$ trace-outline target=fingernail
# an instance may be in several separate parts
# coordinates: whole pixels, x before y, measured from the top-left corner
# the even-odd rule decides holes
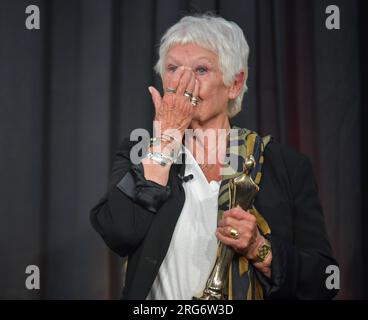
[[[152,94],[152,87],[150,86],[149,85],[148,89],[151,94]]]

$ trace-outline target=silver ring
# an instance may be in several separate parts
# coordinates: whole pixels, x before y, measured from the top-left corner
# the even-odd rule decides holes
[[[191,103],[193,106],[197,106],[200,101],[200,99],[196,97],[193,96],[191,99]]]
[[[192,94],[192,93],[188,91],[184,91],[184,96],[190,98],[191,99],[193,95]]]
[[[175,88],[167,87],[166,90],[166,92],[170,93],[174,93],[175,94],[176,93],[176,89]]]

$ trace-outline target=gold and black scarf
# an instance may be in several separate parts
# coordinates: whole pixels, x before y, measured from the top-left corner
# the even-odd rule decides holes
[[[259,185],[261,178],[261,172],[263,161],[263,153],[266,146],[272,139],[271,135],[262,138],[254,131],[233,126],[227,143],[227,147],[226,156],[228,160],[224,167],[225,170],[220,187],[218,199],[218,222],[221,220],[224,212],[229,209],[229,181],[243,173],[244,159],[250,155],[254,156],[256,163],[251,175],[256,184]],[[248,300],[263,299],[263,291],[259,281],[256,276],[254,268],[245,257],[235,253],[234,257],[230,266],[227,287],[228,300]],[[262,235],[267,235],[271,233],[269,226],[265,220],[254,206],[249,211],[257,218],[257,225]]]

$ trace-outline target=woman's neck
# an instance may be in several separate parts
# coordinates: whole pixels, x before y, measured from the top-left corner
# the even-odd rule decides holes
[[[198,163],[206,164],[213,163],[211,164],[222,162],[226,152],[226,139],[230,129],[231,129],[228,117],[214,118],[206,122],[192,121],[192,122],[189,128],[193,130],[193,136],[186,140],[186,144],[187,146],[194,156]]]
[[[199,121],[197,120],[193,120],[190,125],[189,128],[193,129],[194,130],[200,130],[205,131],[209,129],[214,129],[217,131],[216,129],[226,129],[226,130],[230,129],[230,125],[229,118],[226,116],[222,116],[220,117],[216,117],[204,122]]]

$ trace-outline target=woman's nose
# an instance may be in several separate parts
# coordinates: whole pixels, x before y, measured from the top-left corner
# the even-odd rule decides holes
[[[185,70],[190,70],[188,71],[194,72],[192,68],[189,66],[183,66]]]

